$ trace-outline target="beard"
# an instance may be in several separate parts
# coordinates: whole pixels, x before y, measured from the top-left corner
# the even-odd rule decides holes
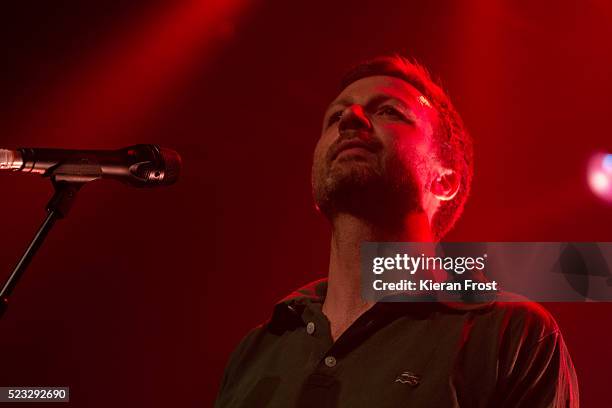
[[[318,210],[331,221],[338,213],[348,213],[376,224],[398,223],[407,213],[422,211],[421,188],[414,171],[409,168],[397,158],[393,158],[381,163],[374,164],[353,159],[336,162],[313,163],[312,175],[313,197]]]

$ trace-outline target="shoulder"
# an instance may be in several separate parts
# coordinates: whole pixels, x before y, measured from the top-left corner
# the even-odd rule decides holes
[[[489,329],[498,329],[500,335],[509,334],[519,335],[524,340],[537,341],[543,337],[552,334],[559,333],[559,328],[554,318],[548,310],[540,304],[531,301],[519,295],[508,292],[503,292],[498,295],[496,300],[485,303],[449,303],[445,305],[450,312],[467,315],[473,323],[480,323]]]
[[[482,325],[488,327],[489,339],[494,341],[493,345],[497,350],[497,357],[498,373],[501,378],[510,378],[517,375],[524,376],[528,373],[535,375],[542,375],[546,372],[554,377],[568,368],[573,372],[573,367],[558,325],[551,313],[538,303],[518,301],[516,302],[495,302],[489,306],[485,320],[488,324]]]
[[[229,365],[237,367],[238,365],[242,369],[247,368],[244,366],[255,359],[255,355],[257,351],[267,347],[271,337],[277,337],[275,336],[269,336],[270,332],[268,325],[270,323],[266,322],[255,327],[248,331],[246,335],[242,338],[230,356]]]
[[[500,323],[500,329],[504,332],[515,334],[525,341],[533,342],[537,342],[548,336],[560,334],[559,326],[550,312],[543,306],[535,302],[524,301],[496,301],[491,306],[491,313],[496,316]]]
[[[466,349],[479,355],[486,349],[490,358],[514,360],[519,354],[528,352],[543,345],[554,348],[563,340],[557,323],[549,311],[539,303],[524,301],[518,297],[515,301],[509,301],[511,297],[505,296],[503,301],[495,301],[485,304],[445,305],[446,314],[455,315],[456,321],[461,324],[461,339]]]
[[[242,339],[230,355],[229,359],[226,365],[223,377],[217,398],[217,404],[224,405],[223,401],[230,397],[231,393],[230,391],[235,387],[244,371],[253,365],[255,355],[255,351],[262,338],[265,331],[263,324],[250,330]]]
[[[573,364],[559,328],[553,316],[542,305],[532,302],[495,302],[491,307],[491,312],[499,323],[499,335],[497,339],[497,373],[499,392],[496,398],[505,401],[507,406],[551,407],[576,407],[578,402],[578,384]]]

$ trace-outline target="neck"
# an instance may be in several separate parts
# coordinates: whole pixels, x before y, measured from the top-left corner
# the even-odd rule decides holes
[[[360,246],[363,241],[384,242],[432,242],[433,238],[427,216],[423,213],[408,214],[396,225],[392,227],[382,227],[350,214],[342,213],[336,215],[333,220],[327,294],[323,306],[323,311],[333,324],[334,319],[347,319],[342,316],[358,316],[374,304],[366,302],[361,298],[360,275]]]

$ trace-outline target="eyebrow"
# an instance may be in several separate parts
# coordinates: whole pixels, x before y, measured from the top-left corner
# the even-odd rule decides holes
[[[411,109],[410,105],[406,102],[393,96],[388,95],[384,94],[378,94],[373,97],[367,102],[366,107],[376,106],[377,105],[387,101],[393,101],[401,105],[407,109]],[[349,97],[347,97],[336,100],[329,105],[327,112],[329,113],[332,108],[336,106],[347,106],[353,104],[354,102],[353,98]]]

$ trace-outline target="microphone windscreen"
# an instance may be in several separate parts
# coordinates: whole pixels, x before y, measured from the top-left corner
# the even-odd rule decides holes
[[[175,151],[170,149],[164,148],[160,148],[160,152],[164,163],[164,176],[162,182],[165,185],[169,185],[173,184],[179,179],[182,162],[180,155]]]

